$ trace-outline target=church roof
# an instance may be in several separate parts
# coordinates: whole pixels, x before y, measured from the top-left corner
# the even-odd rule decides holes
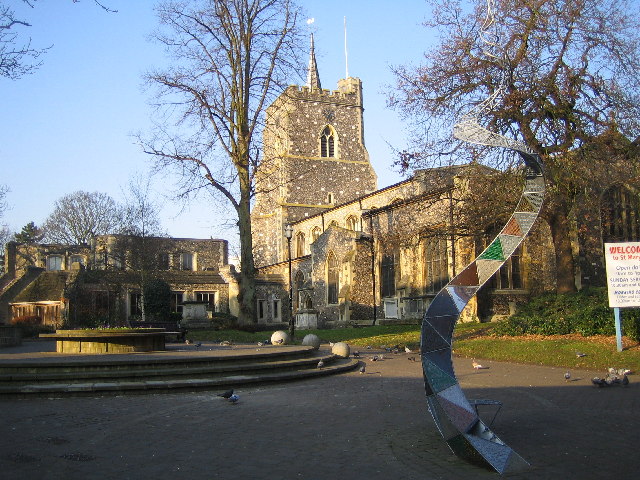
[[[312,32],[311,37],[310,55],[307,74],[307,81],[306,85],[309,89],[314,90],[321,90],[321,84],[318,72],[317,64],[315,56],[314,41],[313,33]]]

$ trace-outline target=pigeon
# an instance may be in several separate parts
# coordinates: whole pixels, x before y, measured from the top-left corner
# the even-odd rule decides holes
[[[236,394],[232,394],[227,400],[231,403],[235,404],[239,399],[239,396]]]
[[[367,349],[372,349],[372,346],[371,345],[367,345],[366,348]]]
[[[281,344],[285,341],[283,340],[285,339],[281,338],[279,339],[278,339],[274,342],[272,343],[277,344]]]
[[[265,344],[262,342],[258,342],[257,345],[261,347]]]
[[[332,347],[335,345],[334,342],[329,342],[329,345]]]
[[[626,387],[627,386],[629,385],[629,381],[627,375],[623,375],[621,382],[622,385]]]
[[[376,361],[378,361],[379,357],[377,355],[373,355],[375,356],[371,357],[371,360],[375,362]]]
[[[384,360],[384,355],[382,354],[381,353],[378,357],[379,360]]]
[[[185,342],[185,344],[189,345],[190,344],[193,342],[189,339],[186,339]]]
[[[234,392],[234,390],[232,389],[230,390],[223,392],[225,393],[217,394],[218,397],[226,398],[224,399],[229,399],[233,396]]]
[[[475,370],[484,369],[490,368],[484,366],[479,363],[474,359],[472,362],[472,365]]]
[[[564,377],[566,382],[570,381],[571,377],[571,375],[569,371],[566,371],[564,375]]]
[[[405,346],[405,352],[408,353],[412,353],[411,349],[407,346]]]
[[[414,356],[410,356],[406,358],[408,359],[407,360],[415,362],[416,361],[416,357]]]
[[[585,357],[586,355],[585,353],[577,351],[576,353],[576,357],[581,358],[581,357]]]
[[[202,344],[201,342],[197,342],[195,345],[196,349],[199,349],[200,348]]]
[[[317,365],[318,370],[319,369],[321,369],[324,367],[324,363],[323,360],[320,360]]]
[[[364,374],[366,369],[366,365],[364,363],[360,368],[359,370],[360,374]]]
[[[227,340],[220,342],[220,345],[223,346],[230,346],[231,344],[231,342]]]
[[[354,351],[353,356],[355,358],[360,358],[360,354],[359,351]]]

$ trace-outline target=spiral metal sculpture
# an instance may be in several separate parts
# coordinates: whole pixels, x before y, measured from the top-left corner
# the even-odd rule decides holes
[[[452,336],[455,325],[462,311],[476,293],[508,259],[524,239],[538,216],[544,198],[545,182],[541,158],[523,143],[489,131],[478,123],[478,119],[493,108],[503,92],[502,85],[486,100],[460,119],[454,128],[454,136],[463,141],[488,146],[504,148],[518,153],[524,160],[526,167],[524,171],[525,182],[523,192],[514,212],[499,234],[477,258],[449,282],[434,298],[424,315],[421,333],[421,357],[427,398],[429,409],[440,432],[450,448],[456,455],[472,463],[494,469],[500,474],[520,470],[527,467],[528,463],[495,435],[492,431],[479,417],[476,409],[464,394],[456,378],[452,362]],[[489,0],[487,17],[483,29],[483,39],[488,48],[494,48],[497,44],[488,40],[486,32],[493,23],[493,0]],[[498,58],[490,52],[486,51],[487,55]]]

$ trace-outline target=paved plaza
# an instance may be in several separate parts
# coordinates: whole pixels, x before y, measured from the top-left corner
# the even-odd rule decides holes
[[[124,396],[16,399],[0,399],[0,478],[8,480],[20,479],[155,479],[351,479],[384,480],[478,479],[499,478],[499,474],[466,464],[452,454],[440,436],[427,409],[420,363],[407,360],[408,354],[385,355],[383,361],[371,362],[371,350],[361,352],[367,365],[366,373],[353,372],[303,381],[235,388],[241,399],[234,405],[208,392]],[[631,375],[629,387],[596,388],[589,379],[602,372],[572,371],[572,381],[564,381],[564,369],[482,361],[488,368],[474,372],[470,359],[456,358],[454,363],[459,381],[469,398],[499,399],[504,405],[492,424],[494,432],[532,465],[528,472],[503,476],[516,479],[631,479],[640,476],[640,375]],[[488,422],[494,414],[489,405],[480,412]]]

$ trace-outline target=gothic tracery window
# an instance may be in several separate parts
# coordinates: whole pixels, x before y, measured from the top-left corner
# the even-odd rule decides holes
[[[397,255],[395,252],[383,255],[380,267],[381,279],[381,297],[393,297],[396,293],[395,283],[397,262]]]
[[[335,157],[335,136],[333,131],[330,126],[326,126],[323,130],[320,139],[320,143],[321,157]]]
[[[437,293],[448,281],[447,244],[445,237],[433,237],[428,240],[425,246],[425,288],[427,293]]]

